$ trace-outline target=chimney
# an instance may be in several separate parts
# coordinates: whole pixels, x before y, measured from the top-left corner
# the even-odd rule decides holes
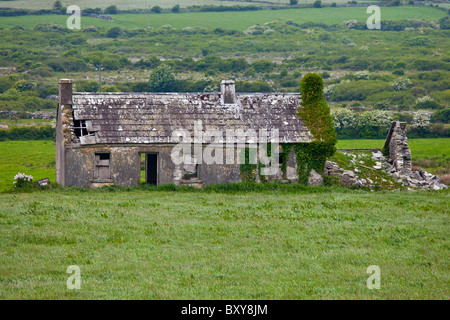
[[[70,79],[60,79],[59,82],[59,101],[60,105],[72,105],[72,80]]]
[[[56,133],[55,142],[56,146],[55,155],[55,163],[56,183],[60,184],[64,186],[65,184],[65,135],[64,130],[66,125],[68,124],[64,123],[63,122],[63,116],[66,117],[63,112],[69,109],[71,114],[72,108],[72,80],[68,79],[60,79],[59,82],[59,101],[56,118]],[[68,121],[65,118],[64,122]]]
[[[221,87],[222,103],[225,104],[234,104],[236,103],[235,86],[235,82],[232,80],[222,80],[221,83]]]

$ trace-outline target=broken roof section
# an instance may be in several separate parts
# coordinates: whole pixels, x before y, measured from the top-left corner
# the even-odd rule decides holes
[[[308,129],[296,114],[300,101],[300,94],[236,94],[233,103],[227,103],[223,98],[221,93],[73,93],[73,116],[76,121],[84,120],[89,135],[80,139],[80,144],[156,144],[177,143],[181,142],[172,133],[178,130],[187,130],[193,138],[195,122],[201,121],[203,130],[220,130],[225,135],[226,130],[254,130],[258,133],[261,130],[273,131],[279,129],[279,143],[311,142],[311,136]]]

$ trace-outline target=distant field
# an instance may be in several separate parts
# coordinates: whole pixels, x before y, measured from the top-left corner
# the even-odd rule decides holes
[[[413,160],[421,160],[437,158],[446,159],[450,162],[450,138],[438,138],[436,139],[409,139],[408,143],[411,149],[412,153]],[[336,148],[344,149],[351,148],[355,149],[364,148],[383,148],[385,140],[339,140]]]
[[[170,25],[177,28],[192,27],[196,26],[201,27],[214,28],[218,27],[243,31],[256,24],[262,24],[279,19],[283,21],[290,20],[300,24],[307,22],[319,22],[327,24],[341,24],[345,21],[353,19],[364,22],[369,17],[365,7],[353,8],[328,8],[314,9],[316,8],[280,10],[278,14],[276,10],[269,10],[238,12],[208,12],[173,14],[150,14],[150,26],[156,28],[165,25]],[[435,8],[406,6],[403,7],[383,7],[381,11],[382,19],[392,20],[417,19],[436,21],[447,15],[446,13]],[[148,24],[148,16],[144,14],[137,15],[129,14],[113,15],[114,21],[107,21],[102,19],[83,17],[81,23],[82,27],[93,26],[109,28],[117,26],[124,28],[146,28]],[[0,26],[7,27],[21,26],[30,30],[40,23],[54,23],[66,27],[67,16],[57,15],[0,17]]]
[[[13,177],[19,172],[34,176],[35,181],[41,179],[49,177],[53,184],[55,181],[55,145],[53,141],[2,141],[0,144],[0,192],[9,189],[13,186]]]
[[[103,9],[111,5],[116,5],[120,10],[137,9],[146,9],[157,5],[163,8],[171,8],[175,5],[179,5],[183,8],[194,5],[204,5],[229,6],[240,5],[265,6],[273,4],[260,3],[249,1],[233,1],[211,0],[134,0],[130,1],[114,0],[77,0],[71,1],[63,0],[62,2],[65,7],[71,4],[80,6],[80,8],[95,8],[99,7]],[[0,7],[6,7],[32,9],[51,9],[55,1],[56,0],[18,0],[14,1],[0,1]],[[347,3],[349,0],[323,0],[322,3]],[[280,3],[281,5],[285,5],[289,4],[289,0],[272,0],[274,4]],[[316,0],[302,0],[298,3],[312,3]],[[368,0],[360,1],[361,3]]]
[[[449,180],[450,168],[450,138],[438,138],[434,139],[409,139],[408,142],[412,154],[413,166],[424,168],[424,169],[445,179],[445,183]],[[337,147],[341,149],[347,149],[354,148],[352,149],[367,148],[383,148],[385,140],[339,140]]]

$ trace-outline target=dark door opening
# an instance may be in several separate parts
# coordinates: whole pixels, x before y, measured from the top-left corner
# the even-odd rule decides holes
[[[157,166],[157,154],[146,154],[146,183],[148,184],[157,185],[157,173],[158,175]]]

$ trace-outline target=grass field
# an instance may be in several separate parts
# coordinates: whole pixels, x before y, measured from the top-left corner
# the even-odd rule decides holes
[[[90,190],[78,188],[55,188],[44,192],[0,194],[0,299],[444,299],[448,300],[449,275],[448,270],[449,190],[437,192],[422,191],[414,192],[368,192],[335,187],[304,187],[279,191],[244,192],[181,191],[175,192],[140,190]],[[49,141],[0,142],[1,187],[12,186],[12,176],[19,171],[41,178],[48,176],[54,183],[54,143]],[[82,288],[76,291],[68,290],[66,268],[74,264],[81,268]],[[372,264],[381,268],[381,290],[370,290],[366,287],[367,269]],[[409,142],[422,152],[430,145],[448,147],[448,139],[422,139],[428,141]],[[379,147],[380,141],[339,141],[339,147]],[[434,147],[432,154],[440,154]]]
[[[5,141],[0,143],[0,192],[12,187],[15,175],[19,172],[31,175],[35,178],[35,181],[48,177],[54,184],[55,180],[55,145],[53,141]]]
[[[196,192],[122,192],[63,190],[25,194],[0,194],[0,299],[442,299],[449,300],[449,275],[448,270],[449,192],[361,192],[330,188],[312,188],[307,191],[294,193],[254,192],[239,194]],[[77,291],[68,290],[66,268],[75,264],[81,268],[82,288]],[[366,287],[367,267],[375,264],[381,268],[381,290],[370,290]]]
[[[78,0],[72,1],[62,0],[63,5],[67,7],[67,6],[72,4],[77,5],[81,8],[95,8],[99,7],[103,9],[111,5],[116,5],[120,10],[139,9],[146,9],[150,7],[157,6],[164,8],[171,8],[175,5],[179,5],[183,8],[194,5],[203,5],[230,6],[239,5],[243,6],[247,5],[258,6],[265,6],[273,4],[259,3],[249,1],[243,2],[214,0],[135,0],[131,1],[111,0]],[[40,9],[51,9],[55,1],[56,0],[18,0],[14,1],[0,1],[0,7],[5,7],[31,9],[39,10]],[[325,0],[321,3],[347,3],[347,0]],[[290,2],[286,0],[273,0],[272,2],[276,4],[286,5]],[[308,3],[312,3],[316,0],[301,0],[300,4]],[[364,0],[359,2],[364,2]]]
[[[411,150],[414,169],[422,168],[445,179],[445,181],[449,181],[450,167],[450,138],[440,138],[438,139],[409,139],[408,143]],[[344,149],[351,148],[355,149],[362,148],[383,148],[385,140],[339,140],[336,148]]]
[[[366,21],[369,16],[365,7],[352,8],[324,8],[318,9],[314,8],[281,10],[280,11],[268,10],[240,12],[206,12],[175,14],[156,14],[150,15],[150,26],[156,28],[167,24],[177,28],[193,27],[220,28],[244,31],[256,24],[262,24],[279,19],[284,22],[290,20],[297,23],[314,22],[319,22],[327,24],[341,24],[345,21],[355,19],[362,22]],[[446,13],[435,8],[425,7],[403,6],[405,7],[383,7],[381,11],[382,19],[391,20],[414,19],[431,20],[436,21],[445,16]],[[82,17],[81,27],[93,26],[109,28],[117,26],[124,28],[146,28],[148,24],[148,16],[144,14],[139,15],[131,14],[120,14],[113,17],[114,21],[86,17]],[[54,23],[66,27],[67,16],[59,15],[44,15],[40,16],[0,17],[0,26],[7,27],[21,26],[30,30],[40,23]]]
[[[409,139],[408,142],[409,146],[411,149],[413,159],[420,160],[430,159],[435,158],[439,158],[446,159],[450,162],[450,138],[440,138],[438,139]],[[338,140],[337,148],[341,149],[354,148],[352,149],[365,148],[383,148],[385,140],[384,139],[376,140],[363,139],[359,140]]]

